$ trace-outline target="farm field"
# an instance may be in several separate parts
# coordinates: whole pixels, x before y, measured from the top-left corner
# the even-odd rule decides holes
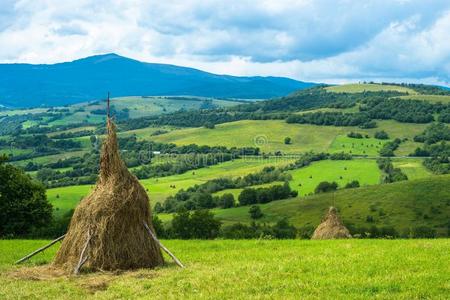
[[[25,277],[19,267],[11,266],[14,261],[48,242],[43,240],[0,240],[0,299],[34,298],[38,299],[47,298],[82,299],[93,297],[100,299],[139,298],[172,299],[314,299],[322,298],[341,299],[381,298],[386,299],[412,299],[425,298],[444,299],[450,291],[448,283],[450,268],[447,263],[450,259],[450,239],[424,240],[354,240],[319,241],[301,240],[235,240],[193,241],[168,240],[162,241],[185,265],[186,269],[180,269],[168,259],[166,266],[152,270],[138,270],[117,274],[101,273],[52,279],[36,274],[32,280]],[[25,263],[26,268],[50,262],[57,250],[55,246]]]
[[[329,153],[338,153],[342,152],[354,155],[379,156],[379,151],[388,140],[381,140],[373,138],[361,138],[361,139],[346,137],[348,136],[338,135],[333,141],[329,149]]]
[[[344,185],[354,180],[358,180],[361,186],[379,184],[381,174],[375,160],[365,159],[354,159],[352,160],[335,160],[326,160],[314,162],[309,166],[294,170],[289,171],[293,178],[290,182],[290,185],[293,190],[298,190],[299,194],[303,196],[314,192],[314,190],[319,183],[323,181],[336,182],[341,189]]]
[[[327,193],[276,201],[259,205],[264,215],[258,222],[272,224],[285,217],[298,228],[306,228],[313,229],[320,223],[324,214],[330,206],[335,206],[339,209],[342,220],[348,226],[363,228],[391,226],[400,234],[408,233],[413,227],[422,226],[428,226],[436,230],[437,234],[445,236],[448,230],[448,221],[450,217],[450,190],[446,187],[450,186],[450,175],[437,176],[388,184],[368,186],[354,189],[342,189],[332,193]],[[249,224],[253,221],[248,214],[249,206],[243,206],[234,208],[212,210],[217,218],[222,221],[225,226],[236,223],[244,223]],[[157,214],[166,223],[172,219],[172,214]],[[366,216],[371,216],[373,220],[368,221]]]
[[[439,102],[444,103],[449,103],[450,101],[450,96],[446,95],[408,95],[404,96],[400,96],[401,99],[416,100],[421,100],[435,103]]]
[[[383,130],[387,132],[391,138],[406,138],[411,141],[415,136],[423,132],[427,125],[421,124],[402,123],[391,120],[387,120],[377,121],[378,127],[370,129],[361,129],[357,127],[321,126],[305,124],[289,124],[281,120],[244,120],[216,125],[215,129],[197,128],[192,128],[176,130],[150,138],[158,142],[172,143],[179,145],[185,145],[194,143],[201,145],[236,147],[251,147],[258,146],[262,152],[270,152],[281,151],[284,153],[298,153],[313,150],[317,152],[330,150],[340,152],[339,139],[333,146],[333,143],[338,136],[344,136],[349,132],[353,131],[368,135],[373,138],[375,132]],[[399,151],[411,153],[415,148],[415,144],[407,147],[399,146]],[[370,153],[374,154],[376,149],[370,150],[370,144],[375,141],[384,143],[383,141],[372,139],[368,148]],[[284,137],[291,137],[292,143],[288,145],[284,144]],[[362,153],[363,148],[355,150]]]
[[[393,161],[393,165],[395,168],[399,168],[403,171],[402,172],[406,174],[409,180],[411,180],[429,177],[429,176],[433,176],[433,173],[432,173],[427,169],[425,167],[422,163],[422,159],[405,159],[399,158],[401,159],[394,159]]]
[[[201,145],[236,147],[259,147],[262,152],[270,152],[281,151],[287,153],[298,153],[314,149],[317,151],[322,151],[326,150],[334,137],[345,132],[342,128],[330,126],[329,127],[310,125],[288,124],[284,121],[272,120],[257,121],[251,120],[244,120],[216,125],[215,129],[197,128],[193,128],[177,130],[166,134],[156,136],[152,139],[159,142],[170,142],[179,145],[185,145],[194,143]],[[291,137],[293,143],[289,145],[284,144],[284,137]]]
[[[347,84],[328,87],[324,88],[329,92],[344,93],[359,93],[367,91],[371,91],[375,92],[380,91],[395,91],[407,93],[414,95],[418,93],[412,89],[405,87],[394,85],[369,84],[357,84]]]
[[[260,159],[246,158],[227,162],[212,166],[191,171],[181,174],[158,178],[154,178],[141,180],[141,184],[147,189],[151,201],[153,205],[157,202],[163,202],[169,196],[175,194],[178,190],[187,188],[196,184],[201,184],[208,180],[219,177],[233,177],[242,176],[259,171],[266,166],[282,166],[294,161],[294,159]],[[55,215],[60,215],[75,207],[78,202],[91,190],[92,185],[80,185],[76,186],[72,186],[48,189],[47,194],[49,200],[55,208]]]

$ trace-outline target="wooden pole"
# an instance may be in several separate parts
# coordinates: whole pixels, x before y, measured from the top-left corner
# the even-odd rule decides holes
[[[149,234],[152,238],[160,247],[162,249],[170,256],[179,267],[184,268],[184,265],[177,259],[175,255],[170,252],[157,238],[156,236],[151,230],[147,224],[147,223],[144,222],[144,226]]]
[[[87,260],[88,258],[88,256],[85,257],[84,255],[87,248],[89,244],[91,237],[90,231],[88,229],[87,235],[87,239],[85,244],[80,255],[79,262],[76,267],[75,266],[74,273],[75,275],[79,274],[79,272],[81,268]]]
[[[110,94],[108,91],[107,104],[107,117],[110,118]]]
[[[48,244],[40,248],[24,257],[14,263],[17,264],[18,264],[23,262],[29,259],[35,255],[41,252],[50,247],[59,241],[63,239],[66,235],[66,234],[63,235],[54,240]]]

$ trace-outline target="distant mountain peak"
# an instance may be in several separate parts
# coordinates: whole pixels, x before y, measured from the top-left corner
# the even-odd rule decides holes
[[[223,98],[264,99],[287,95],[294,91],[316,85],[312,83],[307,83],[283,77],[244,77],[225,75],[218,75],[191,68],[172,65],[142,62],[113,53],[104,53],[68,62],[47,65],[7,64],[0,64],[0,104],[19,107],[42,106],[57,106],[102,98],[108,90],[114,97],[127,96],[152,96],[169,95],[176,96],[187,95]]]

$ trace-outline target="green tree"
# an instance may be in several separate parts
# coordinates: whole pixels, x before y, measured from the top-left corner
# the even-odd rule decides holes
[[[360,187],[360,184],[358,180],[354,180],[350,182],[345,185],[345,188],[356,188]]]
[[[255,189],[249,188],[244,188],[240,194],[239,195],[238,199],[241,206],[253,204],[257,203],[257,194]]]
[[[171,223],[172,225],[172,230],[175,238],[186,239],[188,239],[192,237],[191,227],[190,220],[190,212],[185,209],[180,209],[174,216]]]
[[[285,137],[284,139],[284,143],[287,144],[291,144],[292,141],[290,137]]]
[[[260,218],[263,217],[263,214],[260,207],[258,205],[254,205],[250,207],[249,212],[251,218],[255,220]]]
[[[7,157],[3,155],[0,159],[0,236],[18,236],[30,233],[33,229],[40,228],[50,223],[52,219],[52,206],[47,200],[45,189],[41,184],[33,180],[22,170],[6,163]]]
[[[315,189],[315,193],[324,193],[333,191],[337,190],[338,185],[337,184],[336,182],[332,182],[322,181],[324,182],[320,182]]]
[[[208,210],[197,210],[192,213],[190,222],[191,228],[191,232],[192,238],[197,239],[213,239],[217,237],[219,233],[221,225],[221,222],[215,219],[213,213]]]
[[[234,206],[235,202],[235,200],[233,194],[229,193],[226,193],[222,195],[219,200],[219,206],[223,208],[230,208]]]

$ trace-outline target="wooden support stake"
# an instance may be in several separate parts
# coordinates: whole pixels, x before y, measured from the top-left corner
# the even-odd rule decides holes
[[[59,241],[63,239],[66,235],[67,234],[64,234],[51,242],[45,246],[42,247],[24,257],[14,263],[17,264],[18,264],[23,262],[29,259],[35,255],[41,252],[50,247]]]
[[[179,267],[184,268],[184,265],[177,259],[175,255],[170,252],[157,238],[156,236],[151,230],[148,225],[144,222],[144,226],[149,234],[152,238],[160,247],[162,249],[170,256]]]
[[[87,260],[88,258],[88,256],[84,257],[85,252],[89,244],[91,237],[90,231],[88,230],[86,243],[85,244],[80,255],[79,263],[77,265],[74,270],[74,274],[77,275],[78,275],[81,268]]]

